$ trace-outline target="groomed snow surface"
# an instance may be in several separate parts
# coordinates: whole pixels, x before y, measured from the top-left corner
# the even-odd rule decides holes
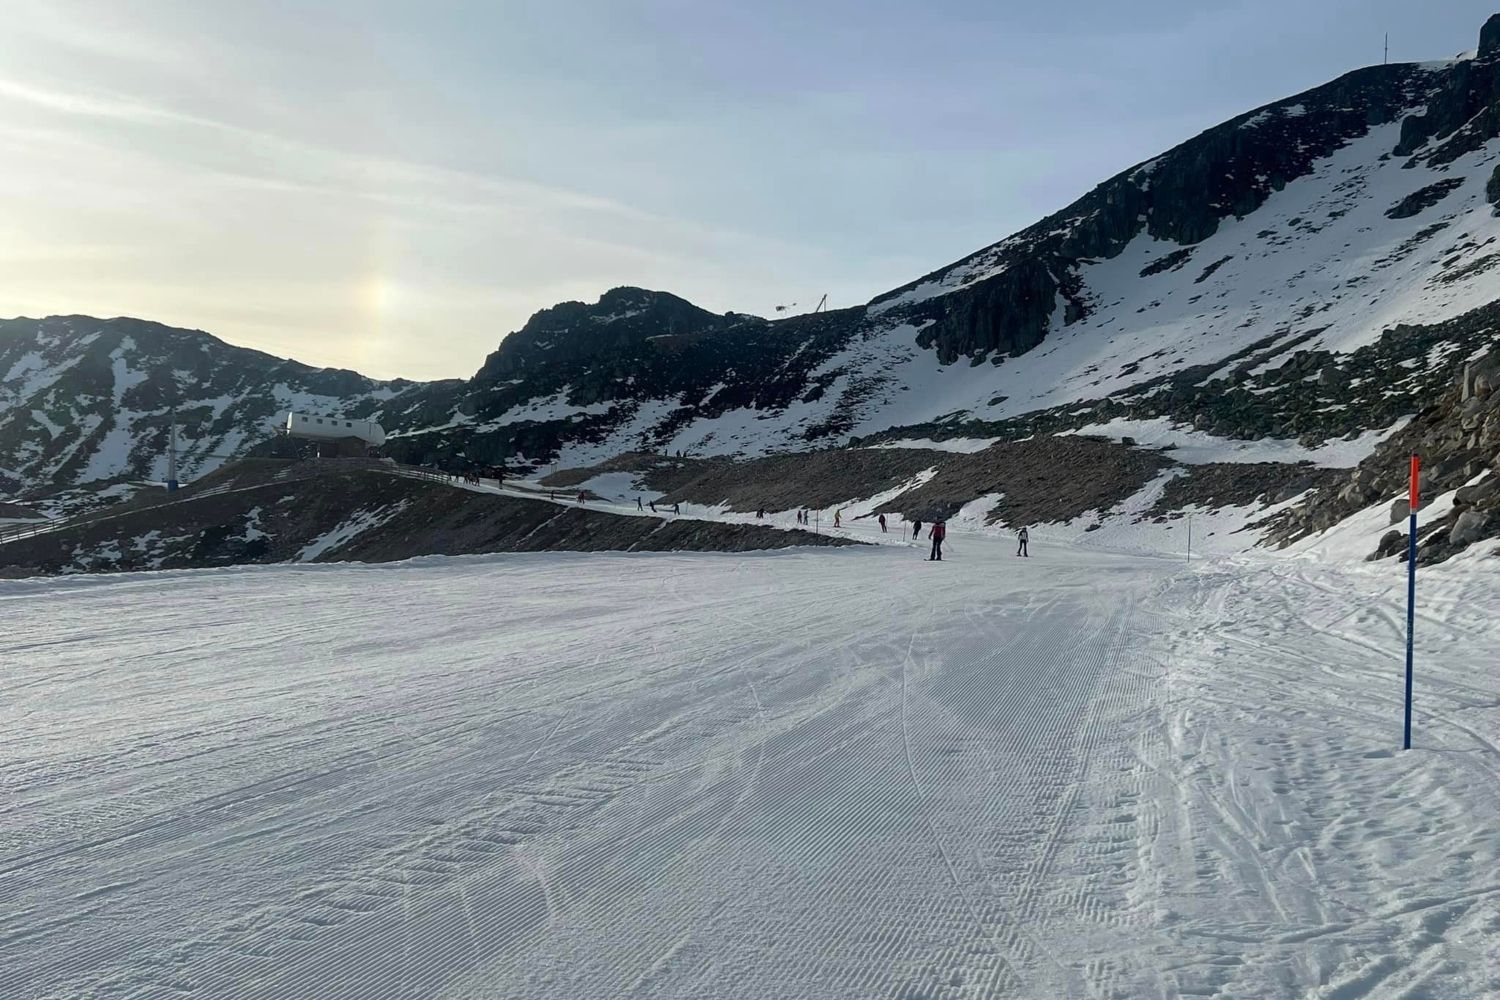
[[[0,583],[0,994],[8,998],[1080,997],[1482,997],[1500,994],[1500,681],[1493,667],[1500,574],[1477,553],[1422,573],[1415,751],[1399,752],[1403,579],[1392,566],[1335,568],[1309,557],[1226,557],[1198,563],[1037,543],[1033,559],[1015,559],[1010,541],[956,532],[940,565],[911,545],[747,555],[523,555],[422,560],[385,566],[292,566]]]

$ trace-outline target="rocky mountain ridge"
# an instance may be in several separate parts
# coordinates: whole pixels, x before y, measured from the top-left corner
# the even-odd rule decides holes
[[[224,342],[206,333],[130,318],[102,320],[81,316],[0,320],[0,493],[130,477],[164,479],[173,409],[177,418],[181,476],[187,480],[207,472],[264,441],[289,408],[311,409],[356,417],[396,415],[450,384],[373,380],[352,371],[316,368]]]
[[[90,480],[163,475],[168,407],[177,406],[187,477],[251,449],[288,407],[379,419],[392,434],[387,451],[403,461],[449,467],[586,465],[629,450],[753,456],[847,444],[1020,436],[1168,419],[1226,439],[1273,437],[1307,445],[1394,428],[1449,382],[1466,355],[1490,342],[1500,286],[1500,19],[1487,22],[1472,59],[1369,67],[1231,119],[1112,179],[1032,227],[858,307],[780,319],[708,312],[668,293],[621,287],[592,303],[564,303],[541,312],[500,344],[471,379],[419,384],[314,369],[139,320],[68,317],[0,322],[0,489],[13,495]]]

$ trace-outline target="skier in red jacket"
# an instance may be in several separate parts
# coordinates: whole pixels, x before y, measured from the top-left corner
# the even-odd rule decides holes
[[[942,545],[946,535],[946,528],[945,521],[939,520],[932,524],[929,536],[933,542],[929,561],[942,561]]]

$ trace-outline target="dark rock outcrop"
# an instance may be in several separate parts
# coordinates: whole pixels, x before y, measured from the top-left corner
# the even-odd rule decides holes
[[[1108,398],[1075,402],[1000,421],[960,420],[896,427],[854,442],[865,445],[906,438],[1020,438],[1072,430],[1122,417],[1134,419],[1166,418],[1227,439],[1252,440],[1270,437],[1297,439],[1308,447],[1386,427],[1432,403],[1452,381],[1469,353],[1486,350],[1500,335],[1499,300],[1439,323],[1396,325],[1373,342],[1345,354],[1298,348],[1321,332],[1318,327],[1297,335],[1275,334],[1212,364],[1186,367],[1174,374],[1148,380]],[[1486,260],[1500,266],[1500,253]]]
[[[1159,520],[1181,518],[1189,507],[1212,511],[1231,506],[1242,507],[1283,503],[1304,493],[1331,485],[1347,474],[1347,470],[1321,468],[1308,463],[1257,462],[1253,463],[1210,463],[1187,466],[1180,475],[1169,480],[1147,516]]]
[[[741,408],[771,412],[826,391],[840,373],[815,370],[852,339],[865,312],[860,308],[820,312],[774,321],[742,314],[715,315],[664,292],[619,287],[592,304],[568,303],[540,312],[521,330],[505,339],[459,396],[458,408],[467,418],[444,430],[392,439],[385,451],[404,462],[450,467],[457,463],[536,465],[551,458],[564,444],[598,441],[648,408],[653,414],[635,445],[650,448],[670,440],[684,425]],[[809,440],[836,435],[838,426],[808,428]]]
[[[690,519],[622,516],[579,506],[490,494],[364,469],[317,471],[286,463],[261,462],[244,469],[229,468],[219,485],[234,484],[222,493],[208,487],[173,500],[113,510],[54,531],[0,544],[0,577],[203,567],[294,561],[391,561],[423,555],[537,551],[749,551],[805,545],[852,544],[812,533]]]
[[[1400,140],[1394,152],[1400,156],[1414,155],[1424,162],[1434,165],[1450,163],[1500,135],[1500,46],[1496,46],[1497,16],[1489,19],[1481,30],[1479,51],[1474,59],[1459,62],[1435,77],[1438,86],[1427,99],[1425,111],[1407,117],[1402,124]]]
[[[1434,522],[1420,518],[1418,561],[1425,564],[1442,561],[1472,544],[1500,534],[1500,351],[1499,347],[1487,355],[1464,364],[1460,375],[1442,395],[1378,448],[1339,483],[1320,491],[1308,502],[1279,520],[1267,540],[1280,546],[1327,529],[1372,504],[1392,502],[1392,523],[1407,514],[1406,495],[1409,477],[1408,457],[1414,453],[1422,458],[1421,499],[1424,505],[1440,494],[1456,490],[1451,511]],[[1405,554],[1405,546],[1384,537],[1370,558]]]
[[[1010,524],[1068,521],[1090,511],[1108,512],[1174,463],[1165,455],[1095,438],[1067,435],[1003,443],[969,454],[914,448],[840,449],[738,461],[730,459],[679,460],[638,455],[585,470],[568,470],[545,481],[559,485],[576,484],[605,471],[638,471],[643,486],[666,492],[664,502],[680,501],[708,505],[723,504],[731,510],[823,508],[908,487],[875,509],[925,519],[951,516],[966,504],[990,494],[1004,494],[986,516]],[[921,483],[918,474],[930,473]]]
[[[1403,198],[1385,213],[1387,218],[1394,219],[1410,218],[1435,205],[1452,192],[1463,185],[1464,178],[1448,178],[1423,187]]]

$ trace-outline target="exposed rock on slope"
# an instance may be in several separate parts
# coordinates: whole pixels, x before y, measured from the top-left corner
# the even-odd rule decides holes
[[[578,507],[478,492],[367,470],[302,474],[288,465],[276,470],[267,466],[235,478],[224,492],[207,489],[178,501],[115,511],[67,528],[0,545],[0,576],[199,567],[275,562],[390,561],[422,555],[523,551],[747,551],[803,545],[851,544],[811,533],[682,519],[624,516]]]
[[[773,456],[742,462],[724,459],[705,460],[694,465],[691,476],[650,474],[646,480],[652,486],[670,487],[663,501],[712,505],[723,504],[731,510],[748,511],[763,507],[779,511],[802,506],[822,508],[856,497],[870,497],[910,484],[913,479],[951,456],[944,453],[921,450],[856,449]]]
[[[1274,335],[1213,363],[1184,368],[1104,399],[1063,405],[1000,421],[951,420],[891,429],[854,443],[867,444],[910,438],[990,437],[1016,439],[1083,428],[1120,418],[1139,420],[1162,418],[1229,440],[1257,440],[1269,437],[1299,439],[1310,446],[1388,426],[1430,404],[1454,379],[1470,355],[1500,342],[1500,302],[1493,302],[1441,323],[1394,326],[1371,343],[1346,353],[1305,347],[1319,330],[1296,336]]]
[[[1408,456],[1415,453],[1423,459],[1422,489],[1424,505],[1452,491],[1452,508],[1437,518],[1420,518],[1418,562],[1439,562],[1481,540],[1500,534],[1500,349],[1471,359],[1450,389],[1432,406],[1420,412],[1410,424],[1382,444],[1337,486],[1320,492],[1305,505],[1280,519],[1270,540],[1282,546],[1329,528],[1375,503],[1390,503],[1390,523],[1397,528],[1382,540],[1372,557],[1398,556],[1404,560],[1407,551],[1402,522],[1407,515]]]
[[[28,521],[43,520],[44,516],[33,509],[12,503],[0,502],[0,521]]]
[[[786,510],[802,507],[824,509],[853,500],[889,496],[872,511],[898,513],[927,520],[953,516],[961,507],[986,496],[999,494],[987,517],[1013,525],[1069,521],[1091,511],[1106,512],[1134,494],[1174,462],[1165,454],[1086,437],[1061,436],[1003,443],[969,454],[922,449],[847,449],[738,461],[725,459],[683,460],[637,456],[633,462],[612,462],[586,470],[566,470],[543,482],[579,484],[602,472],[629,471],[638,473],[643,487],[666,494],[659,502],[721,505],[733,511]]]
[[[663,448],[691,427],[699,450],[740,450],[730,436],[745,419],[736,413],[802,414],[807,419],[785,428],[787,446],[835,437],[844,430],[818,401],[837,378],[818,369],[849,342],[862,309],[812,314],[774,322],[739,314],[716,316],[667,293],[622,288],[609,291],[596,304],[568,303],[537,313],[522,330],[506,338],[464,389],[450,425],[434,431],[403,423],[386,450],[407,462],[449,464],[456,453],[481,464],[543,462],[570,446],[603,456],[632,448]]]
[[[885,504],[882,508],[929,520],[936,516],[950,517],[969,501],[990,494],[1000,494],[987,519],[1017,526],[1047,522],[1067,522],[1090,512],[1106,512],[1143,488],[1172,462],[1162,453],[1143,451],[1116,443],[1077,436],[1047,436],[1025,441],[1001,443],[978,453],[950,455],[930,480]]]
[[[1158,500],[1147,513],[1155,519],[1175,519],[1194,509],[1212,511],[1230,507],[1273,506],[1319,490],[1325,490],[1341,482],[1349,470],[1315,467],[1309,464],[1254,462],[1250,463],[1209,463],[1187,467],[1184,474],[1167,481]]]

